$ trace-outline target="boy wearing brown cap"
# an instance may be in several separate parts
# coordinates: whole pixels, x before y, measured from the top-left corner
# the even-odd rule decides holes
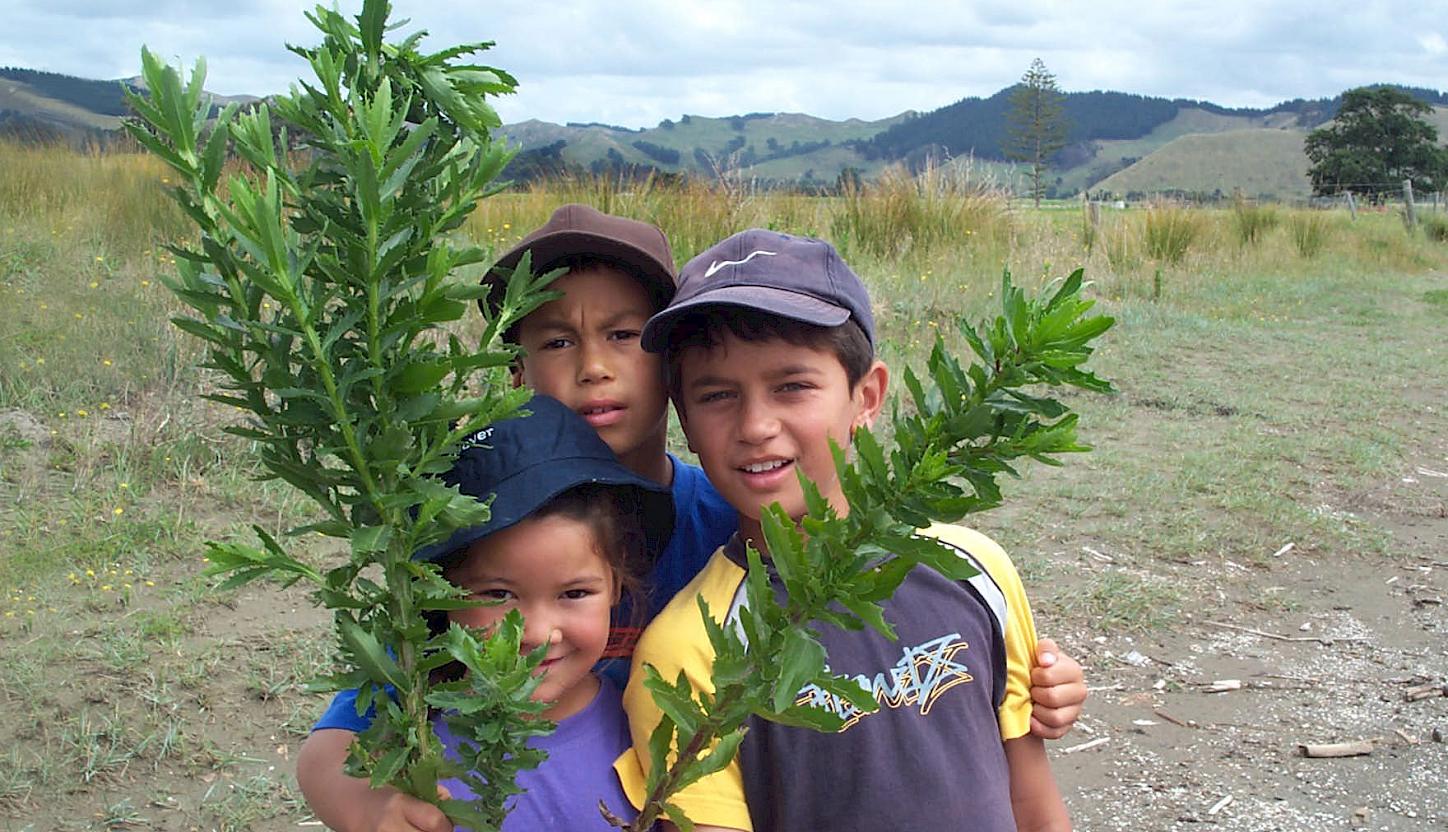
[[[1009,557],[988,537],[963,527],[937,523],[917,533],[934,538],[976,567],[978,576],[959,583],[918,565],[883,605],[898,638],[816,622],[832,671],[852,678],[874,694],[880,709],[866,714],[825,690],[806,686],[796,700],[832,710],[845,722],[839,732],[823,733],[753,718],[730,765],[669,798],[700,829],[806,832],[829,829],[969,829],[984,832],[1063,832],[1071,827],[1040,738],[1031,736],[1031,672],[1037,641],[1029,605]],[[885,400],[889,371],[875,356],[873,316],[865,287],[830,245],[822,241],[753,228],[729,238],[685,264],[673,303],[644,327],[643,347],[665,355],[669,389],[690,444],[712,483],[739,513],[738,531],[648,626],[634,654],[635,669],[623,698],[636,751],[615,765],[632,803],[643,805],[650,742],[662,713],[643,684],[642,664],[651,664],[666,680],[685,675],[697,690],[711,691],[712,642],[695,599],[703,598],[719,625],[731,630],[744,600],[747,542],[769,557],[759,517],[773,503],[797,520],[807,512],[799,475],[807,476],[840,515],[850,511],[834,466],[831,443],[846,448],[856,428],[872,426]]]
[[[600,670],[622,683],[639,629],[696,575],[737,526],[736,512],[697,468],[666,452],[668,402],[660,357],[639,347],[645,323],[674,297],[673,257],[663,232],[649,224],[603,213],[584,205],[565,205],[498,260],[484,280],[497,283],[530,251],[533,272],[567,269],[550,287],[563,296],[535,310],[506,335],[525,349],[515,380],[568,405],[591,424],[628,469],[670,487],[675,507],[674,534],[647,577],[646,609],[619,611],[606,656],[616,659]],[[341,769],[354,734],[368,726],[369,716],[356,714],[354,691],[339,693],[304,745],[298,763],[298,780],[311,808],[331,827],[348,832],[379,830],[448,831],[451,827],[438,809],[389,789],[371,790],[365,780],[347,777]],[[1073,725],[1086,692],[1078,663],[1065,656],[1053,667],[1038,668],[1036,693],[1041,701],[1032,724],[1044,737],[1061,736]],[[1043,652],[1055,651],[1054,645],[1043,641]]]

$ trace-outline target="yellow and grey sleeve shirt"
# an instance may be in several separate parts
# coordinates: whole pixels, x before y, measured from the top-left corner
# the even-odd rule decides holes
[[[813,686],[800,690],[799,701],[836,710],[847,722],[840,732],[825,734],[751,718],[747,735],[731,765],[680,792],[673,800],[694,823],[755,831],[894,828],[1015,830],[1002,741],[1028,734],[1031,706],[1029,691],[1036,636],[1029,606],[1015,569],[1002,549],[985,535],[962,527],[939,524],[923,530],[974,563],[981,574],[968,581],[954,582],[923,566],[912,571],[884,610],[900,639],[892,642],[869,630],[851,631],[822,625],[820,632],[833,672],[851,676],[873,691],[881,708],[864,714]],[[737,537],[718,550],[701,573],[650,624],[637,647],[624,702],[635,747],[614,764],[630,800],[639,806],[644,796],[648,740],[661,715],[642,683],[641,665],[648,662],[669,680],[682,670],[696,689],[713,693],[710,678],[713,654],[694,599],[702,594],[714,615],[726,623],[736,616],[744,600],[745,557]]]

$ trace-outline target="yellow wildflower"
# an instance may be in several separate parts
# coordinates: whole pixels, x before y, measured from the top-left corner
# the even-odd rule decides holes
[[[112,510],[113,515],[118,516],[122,515],[124,511],[123,507],[118,506]]]

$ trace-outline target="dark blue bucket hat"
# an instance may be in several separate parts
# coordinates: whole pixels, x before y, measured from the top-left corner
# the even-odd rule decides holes
[[[638,554],[651,564],[667,543],[673,530],[674,510],[670,490],[625,468],[598,434],[584,419],[553,398],[537,395],[524,406],[529,415],[497,422],[466,438],[452,468],[441,479],[457,487],[461,493],[482,500],[492,497],[490,520],[483,524],[458,530],[445,541],[419,550],[413,557],[432,562],[466,547],[485,536],[506,529],[526,518],[553,499],[577,485],[596,484],[629,488],[634,494],[647,550]]]

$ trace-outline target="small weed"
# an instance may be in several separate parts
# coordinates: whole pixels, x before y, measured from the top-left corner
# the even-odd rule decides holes
[[[11,748],[0,761],[0,811],[18,808],[26,803],[36,788],[34,773],[30,769],[21,759],[18,749]]]
[[[1424,302],[1441,310],[1448,311],[1448,290],[1431,290],[1424,293],[1422,297]]]
[[[1119,570],[1112,570],[1095,577],[1084,586],[1075,590],[1060,602],[1066,611],[1082,616],[1101,629],[1107,631],[1148,631],[1171,623],[1176,617],[1183,599],[1181,592],[1162,579],[1140,576]]]
[[[304,804],[288,785],[265,774],[257,774],[244,780],[219,780],[208,789],[202,800],[203,807],[216,825],[218,832],[243,832],[255,828],[258,822],[299,811]]]
[[[128,797],[107,807],[98,817],[101,826],[109,832],[129,827],[152,826],[150,820],[140,814]]]
[[[69,756],[74,763],[82,783],[89,783],[100,778],[120,774],[136,758],[137,752],[134,746],[127,741],[126,730],[119,712],[97,721],[90,710],[83,710],[73,723],[62,730],[61,743],[69,748]]]

